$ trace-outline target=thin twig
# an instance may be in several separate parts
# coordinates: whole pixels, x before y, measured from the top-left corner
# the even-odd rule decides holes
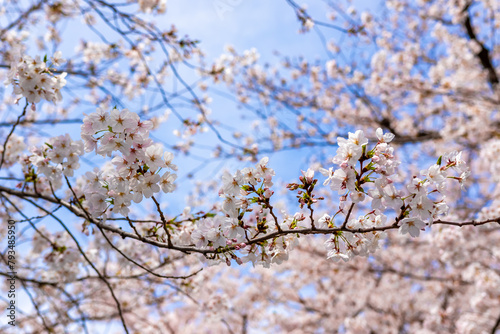
[[[3,145],[3,150],[0,163],[0,169],[1,169],[4,162],[4,158],[5,158],[7,144],[12,134],[14,133],[15,129],[20,123],[21,118],[25,116],[27,108],[29,104],[28,100],[26,100],[26,104],[21,115],[18,117],[16,123],[14,123]]]

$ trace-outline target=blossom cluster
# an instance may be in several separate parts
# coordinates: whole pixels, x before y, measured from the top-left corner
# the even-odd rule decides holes
[[[446,179],[449,178],[457,180],[463,188],[465,179],[471,174],[461,157],[462,153],[454,151],[440,157],[437,164],[433,164],[427,169],[420,172],[422,178],[414,177],[411,183],[407,185],[407,189],[410,195],[405,198],[405,218],[401,220],[400,232],[403,234],[408,233],[414,237],[419,235],[420,229],[424,228],[426,224],[423,220],[428,220],[428,225],[432,224],[433,220],[448,212],[449,208],[445,201],[444,195],[440,195],[444,198],[435,200],[430,197],[432,193],[443,193],[446,187]],[[455,171],[458,176],[449,176],[450,169]]]
[[[336,232],[325,242],[325,246],[328,251],[327,258],[336,261],[341,259],[346,261],[356,256],[368,256],[368,254],[373,253],[380,247],[379,242],[386,237],[386,233],[382,231],[375,231],[367,233]],[[346,225],[347,228],[353,230],[369,228],[374,228],[386,226],[387,218],[385,215],[380,212],[373,211],[363,216],[360,216],[355,219],[351,219]],[[331,217],[326,214],[319,220],[329,222]]]
[[[338,137],[338,145],[337,154],[331,161],[340,167],[334,171],[332,166],[328,170],[321,168],[320,172],[328,178],[323,183],[341,195],[339,209],[332,218],[327,213],[318,221],[321,228],[334,227],[333,218],[340,213],[350,217],[346,205],[350,197],[352,207],[367,200],[371,201],[371,210],[368,214],[349,220],[344,226],[351,230],[373,229],[367,233],[353,233],[346,231],[337,232],[325,243],[328,253],[328,258],[347,260],[356,255],[366,255],[376,249],[379,241],[386,236],[384,232],[375,230],[380,227],[386,226],[387,216],[382,213],[391,208],[396,214],[396,223],[401,234],[409,233],[413,237],[419,236],[421,230],[439,216],[447,213],[448,209],[443,192],[446,186],[445,182],[447,178],[458,180],[462,186],[465,180],[470,173],[461,157],[461,152],[452,152],[440,157],[437,163],[420,172],[422,178],[415,176],[406,187],[406,193],[397,189],[394,180],[396,168],[400,163],[394,156],[394,149],[390,144],[394,137],[392,133],[384,133],[380,128],[375,132],[378,141],[372,149],[368,151],[368,140],[361,130],[349,134],[348,139]],[[450,170],[454,170],[458,176],[449,176]],[[371,189],[365,190],[370,185]]]
[[[178,176],[165,169],[176,171],[178,166],[172,164],[173,154],[169,152],[165,152],[161,144],[154,143],[149,137],[149,131],[154,125],[149,121],[141,121],[138,115],[126,109],[120,110],[115,108],[109,112],[99,107],[96,112],[86,116],[81,129],[81,134],[86,152],[95,151],[99,155],[113,157],[112,162],[115,168],[109,168],[105,170],[88,171],[85,175],[86,184],[84,188],[85,203],[89,208],[90,213],[95,217],[103,215],[112,204],[113,206],[109,211],[127,216],[132,201],[139,203],[145,198],[150,198],[161,190],[167,194],[175,189],[174,182]]]
[[[269,160],[266,156],[258,162],[255,167],[247,167],[232,174],[226,171],[222,177],[222,186],[219,192],[219,196],[224,199],[221,208],[223,215],[216,215],[212,217],[199,220],[191,233],[190,241],[196,248],[216,250],[231,246],[233,250],[237,250],[243,255],[241,258],[230,252],[221,255],[225,257],[225,261],[229,264],[231,258],[239,263],[246,262],[258,263],[268,267],[272,263],[280,263],[288,258],[288,253],[296,244],[296,236],[286,235],[264,243],[247,245],[247,242],[259,236],[274,232],[280,229],[288,229],[293,224],[294,218],[279,221],[273,211],[270,199],[274,193],[271,189],[273,184],[272,179],[275,174],[274,170],[267,165]]]
[[[242,213],[244,213],[249,204],[246,196],[253,193],[259,195],[259,198],[255,198],[254,202],[263,201],[270,198],[273,193],[269,188],[273,186],[272,178],[275,174],[274,170],[267,166],[269,159],[266,157],[261,159],[259,163],[257,163],[255,168],[249,167],[239,170],[233,175],[226,171],[222,177],[223,185],[219,192],[219,196],[225,199],[222,209],[227,216],[232,218],[236,218]]]
[[[159,14],[164,13],[166,10],[166,4],[167,0],[137,0],[138,4],[141,11],[145,13],[157,12]],[[128,1],[131,2],[130,0]]]
[[[51,138],[41,147],[32,147],[30,150],[32,154],[28,158],[29,162],[35,167],[37,168],[37,173],[43,174],[51,184],[53,190],[60,189],[62,185],[62,176],[72,177],[74,175],[74,171],[80,167],[79,161],[80,157],[84,152],[84,146],[82,140],[73,141],[69,135],[65,134],[60,136]],[[30,175],[26,176],[36,179],[35,175]]]
[[[18,161],[19,157],[26,147],[24,143],[24,137],[19,136],[13,133],[9,139],[5,147],[5,154],[4,151],[4,146],[0,144],[0,157],[3,153],[4,157],[4,166],[9,167]]]
[[[253,167],[247,167],[232,174],[224,171],[219,195],[223,200],[219,214],[207,215],[199,219],[190,219],[196,223],[173,238],[179,243],[213,251],[212,260],[218,260],[259,263],[265,266],[284,261],[298,242],[297,235],[293,233],[278,234],[283,230],[334,229],[331,236],[325,243],[330,259],[346,261],[357,255],[365,256],[375,251],[386,235],[384,230],[388,225],[385,210],[393,210],[395,217],[394,227],[399,227],[400,233],[416,237],[424,227],[449,210],[443,194],[446,179],[456,179],[462,186],[469,173],[459,151],[442,155],[435,164],[420,172],[421,177],[414,176],[404,193],[396,188],[395,177],[400,162],[396,159],[391,142],[394,136],[379,129],[375,132],[378,142],[369,150],[368,140],[361,130],[349,134],[347,139],[338,137],[337,155],[331,160],[340,168],[319,169],[327,178],[323,184],[340,195],[339,210],[332,216],[325,214],[318,219],[312,217],[312,205],[322,198],[315,198],[313,191],[317,181],[314,177],[314,171],[310,169],[299,178],[302,183],[286,186],[293,191],[299,189],[298,196],[301,210],[305,205],[311,212],[309,219],[301,212],[290,215],[284,211],[277,215],[271,202],[274,170],[268,166],[269,158],[263,158]],[[79,166],[79,157],[85,152],[95,152],[104,157],[112,157],[106,168],[87,172],[83,177],[85,185],[80,189],[83,196],[82,203],[94,218],[113,213],[128,216],[132,201],[137,203],[162,191],[168,193],[173,191],[177,167],[172,163],[173,155],[148,138],[153,125],[150,121],[141,121],[138,115],[128,110],[98,108],[96,112],[86,116],[80,132],[83,141],[73,141],[68,134],[49,139],[41,148],[33,147],[27,160],[41,173],[45,175],[54,191],[62,186],[62,174],[70,178]],[[371,204],[371,212],[351,219],[352,208],[358,204]],[[338,214],[346,217],[342,227],[335,223]],[[273,233],[279,235],[269,240],[264,237]],[[450,171],[454,171],[459,176],[451,176]],[[263,236],[262,241],[254,241]]]
[[[53,280],[55,279],[63,281],[70,281],[76,279],[77,275],[80,273],[81,255],[76,249],[72,248],[62,247],[55,248],[48,254],[44,256],[44,260],[48,267],[48,270],[42,274],[42,279]]]
[[[40,271],[35,270],[36,274],[40,279],[53,281],[54,280],[65,282],[74,280],[79,274],[83,259],[78,251],[73,245],[73,241],[69,235],[60,231],[51,233],[47,230],[46,226],[39,226],[37,230],[39,232],[34,234],[32,241],[32,247],[30,251],[31,256],[29,261],[40,263],[42,260],[47,267]],[[47,248],[49,241],[51,248]]]
[[[500,181],[500,159],[497,158],[500,156],[500,139],[492,139],[487,142],[483,144],[480,152],[480,156],[481,160],[488,161],[489,163],[489,170],[491,174],[493,181]]]
[[[26,55],[14,57],[7,79],[5,82],[6,85],[12,84],[14,87],[14,94],[25,97],[30,104],[38,103],[42,99],[53,102],[60,101],[62,98],[60,90],[66,85],[66,72],[56,75],[53,66],[57,66],[65,61],[61,58],[61,52],[58,51],[51,58],[51,64],[49,65],[46,56],[42,61],[40,57],[32,58]]]
[[[189,228],[182,229],[181,233],[174,235],[175,241],[201,249],[214,251],[208,258],[214,260],[225,260],[229,265],[232,258],[239,263],[246,262],[268,266],[273,263],[280,263],[287,259],[289,253],[298,243],[297,235],[302,231],[321,230],[321,234],[331,229],[331,235],[325,243],[329,259],[346,261],[356,256],[365,256],[376,251],[385,237],[387,228],[399,228],[401,234],[409,233],[413,237],[417,237],[423,228],[448,211],[444,193],[446,179],[456,179],[462,185],[469,172],[459,152],[448,153],[440,157],[437,163],[420,172],[421,178],[415,176],[403,191],[396,187],[398,160],[391,145],[394,135],[378,129],[375,133],[377,141],[372,148],[368,148],[368,139],[361,130],[349,134],[347,139],[338,137],[337,155],[332,160],[339,168],[319,169],[327,178],[323,184],[328,186],[340,196],[339,210],[333,215],[325,214],[319,217],[313,217],[313,205],[324,198],[315,198],[314,189],[317,181],[312,170],[303,171],[298,183],[289,184],[287,188],[292,191],[298,190],[297,198],[302,210],[306,206],[310,213],[297,212],[292,215],[284,211],[276,212],[276,208],[271,204],[274,170],[268,166],[268,158],[264,158],[254,167],[248,167],[233,173],[223,172],[219,196],[224,200],[220,206],[220,213],[191,219],[195,223]],[[370,208],[369,212],[356,218],[350,217],[354,205]],[[390,224],[387,211],[393,212],[394,223]],[[338,225],[340,215],[346,218]],[[455,171],[458,176],[452,176],[451,171]],[[277,235],[272,238],[265,238],[269,235]],[[289,233],[294,229],[298,233]]]

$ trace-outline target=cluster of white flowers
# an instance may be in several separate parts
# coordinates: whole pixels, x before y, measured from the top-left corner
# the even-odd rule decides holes
[[[273,184],[272,179],[275,174],[274,170],[266,165],[269,158],[265,157],[258,162],[255,167],[247,167],[232,174],[225,172],[222,177],[223,183],[218,195],[225,199],[220,208],[225,216],[218,215],[198,221],[191,235],[191,242],[198,248],[215,250],[220,247],[234,246],[244,256],[240,258],[233,253],[223,255],[229,265],[231,257],[239,263],[246,262],[256,263],[268,266],[272,263],[280,263],[288,258],[288,253],[296,243],[296,237],[291,235],[282,236],[262,245],[246,245],[247,240],[251,240],[261,234],[263,235],[277,231],[278,227],[282,229],[288,229],[293,219],[286,219],[282,221],[271,221],[272,217],[271,212],[272,207],[268,201],[274,193],[270,188]],[[246,217],[244,223],[243,218],[247,213],[251,213],[251,217]]]
[[[45,226],[38,226],[38,232],[33,235],[31,252],[30,261],[39,264],[41,260],[47,267],[38,267],[34,272],[35,276],[43,280],[52,281],[59,280],[57,281],[66,282],[74,280],[80,272],[82,261],[83,259],[77,249],[72,246],[73,242],[68,234],[63,232],[49,232]],[[48,249],[49,241],[51,248],[49,252],[44,252]]]
[[[446,187],[445,179],[450,178],[458,180],[462,187],[465,179],[469,176],[470,172],[461,157],[461,153],[456,151],[444,155],[439,159],[438,164],[431,165],[428,169],[421,171],[421,175],[425,177],[423,180],[415,176],[410,184],[406,186],[410,195],[405,198],[405,205],[407,212],[406,217],[401,220],[400,232],[403,234],[409,233],[413,238],[419,236],[420,230],[424,228],[426,224],[424,220],[428,220],[429,226],[439,216],[447,213],[449,208],[445,201],[444,195],[439,200],[432,200],[429,196],[434,193],[442,193]],[[450,169],[454,170],[459,176],[449,176],[448,174]]]
[[[328,251],[327,258],[336,261],[341,259],[346,261],[355,256],[365,256],[376,251],[379,247],[379,241],[386,237],[386,232],[374,231],[373,232],[365,233],[337,232],[325,242],[325,246]],[[346,227],[353,230],[377,227],[384,227],[388,217],[379,212],[373,211],[364,216],[360,216],[356,219],[352,219],[347,223]],[[319,221],[323,221],[330,222],[330,215],[324,215]],[[321,226],[321,228],[326,228],[326,226]],[[332,225],[327,227],[333,227]]]
[[[77,51],[81,52],[83,62],[87,64],[99,65],[106,60],[112,59],[116,57],[116,46],[104,43],[94,42],[89,41],[87,42],[82,42],[77,46]]]
[[[298,242],[297,235],[288,232],[283,235],[267,240],[265,236],[280,231],[320,229],[337,229],[325,243],[329,259],[346,261],[356,256],[366,256],[379,248],[380,241],[386,237],[385,229],[399,227],[400,233],[416,237],[427,224],[431,225],[433,220],[449,211],[443,193],[446,179],[457,179],[462,185],[469,172],[459,152],[452,152],[439,158],[438,163],[421,172],[422,178],[414,177],[405,192],[398,190],[393,179],[399,162],[394,155],[394,149],[390,144],[395,135],[377,129],[376,136],[378,140],[372,149],[368,150],[368,140],[362,130],[349,134],[348,139],[338,138],[338,149],[333,161],[339,168],[319,169],[328,178],[324,183],[340,195],[339,209],[333,217],[327,214],[313,222],[300,212],[290,215],[282,211],[278,217],[271,203],[274,170],[268,167],[268,158],[264,158],[253,168],[249,167],[232,174],[224,172],[219,196],[225,199],[220,208],[222,214],[199,219],[188,233],[191,237],[183,238],[182,243],[193,245],[197,248],[215,251],[214,259],[230,262],[231,258],[239,262],[250,262],[267,266],[284,261]],[[314,198],[313,190],[316,183],[313,169],[308,169],[300,178],[301,184],[291,183],[286,187],[292,191],[298,190],[298,200],[301,208],[307,206],[312,211],[311,206],[322,198]],[[371,211],[355,219],[350,217],[352,207],[360,203],[371,205]],[[390,225],[384,212],[390,208],[394,213],[395,224]],[[347,216],[341,226],[335,223],[337,214]],[[254,242],[260,236],[264,237],[263,242]],[[451,169],[459,176],[449,176]]]
[[[325,243],[328,253],[328,258],[346,261],[357,255],[365,256],[375,251],[384,237],[388,218],[383,212],[391,208],[395,213],[395,221],[401,233],[416,237],[426,225],[431,225],[433,220],[448,211],[443,193],[446,179],[456,179],[462,185],[469,172],[459,152],[453,152],[440,157],[437,163],[422,171],[422,178],[414,177],[404,193],[396,189],[393,177],[400,162],[394,157],[394,149],[390,144],[394,136],[379,129],[375,132],[379,141],[369,151],[368,141],[362,130],[349,134],[348,139],[338,138],[337,154],[332,160],[340,168],[319,171],[328,178],[323,182],[340,195],[339,211],[332,217],[326,213],[314,223],[298,212],[292,216],[283,211],[278,217],[271,203],[274,170],[268,166],[268,157],[264,158],[253,167],[247,167],[232,174],[224,172],[219,196],[224,199],[220,207],[221,214],[207,215],[200,219],[193,219],[196,223],[188,229],[182,229],[181,236],[174,232],[173,237],[182,244],[215,251],[212,259],[229,263],[233,259],[239,263],[246,262],[268,266],[273,263],[282,263],[298,242],[296,234],[288,233],[259,243],[252,240],[283,230],[319,229],[338,228],[334,219],[339,213],[347,217],[341,227]],[[62,186],[62,175],[70,177],[79,166],[79,157],[86,151],[113,158],[106,168],[86,173],[83,177],[84,185],[81,192],[84,197],[83,204],[94,218],[116,213],[127,217],[132,200],[137,203],[162,191],[168,193],[173,191],[177,167],[172,164],[173,155],[148,138],[153,125],[151,121],[141,121],[138,115],[126,109],[107,111],[99,107],[96,112],[85,116],[81,131],[83,141],[74,141],[67,135],[51,138],[40,148],[31,148],[32,155],[24,159],[36,167],[37,173],[45,174],[54,191]],[[298,197],[301,209],[305,204],[312,212],[311,205],[316,203],[313,192],[316,182],[313,170],[309,169],[299,178],[302,184],[291,184],[286,187],[293,191],[299,189]],[[350,219],[351,206],[371,201],[371,211],[365,215]],[[450,171],[455,171],[458,176],[449,176]]]
[[[497,158],[500,156],[500,139],[492,139],[482,145],[480,153],[480,158],[484,160],[489,162],[490,170],[493,181],[500,181],[500,159]]]
[[[382,129],[377,129],[376,134],[378,141],[373,149],[368,150],[368,141],[361,129],[353,133],[349,133],[349,139],[338,138],[338,145],[337,154],[332,161],[339,166],[334,172],[333,167],[328,170],[321,168],[320,172],[328,178],[323,185],[330,185],[331,189],[338,192],[341,200],[338,213],[346,214],[346,203],[349,197],[353,205],[365,201],[367,195],[371,201],[371,207],[373,211],[364,216],[349,220],[345,226],[352,230],[376,228],[385,226],[388,217],[382,213],[387,209],[394,210],[401,235],[408,233],[413,237],[417,237],[426,224],[431,225],[434,219],[448,212],[448,207],[445,202],[445,197],[442,193],[446,187],[445,182],[447,178],[458,180],[461,185],[470,173],[461,157],[461,152],[452,152],[439,158],[438,163],[421,172],[423,179],[415,177],[407,187],[408,193],[406,194],[396,189],[392,177],[396,172],[396,168],[400,163],[394,156],[394,149],[390,144],[395,135],[388,133],[383,133]],[[348,260],[356,255],[365,255],[376,250],[379,242],[386,234],[377,230],[367,233],[337,232],[325,244],[328,251],[328,258]],[[334,227],[333,218],[325,214],[319,221],[319,228]],[[448,176],[449,169],[455,171],[459,176]],[[374,185],[373,189],[364,190],[370,184]],[[441,198],[437,198],[437,194],[441,194]]]
[[[156,12],[159,14],[164,13],[166,10],[166,6],[167,0],[137,0],[140,10],[145,13],[149,13]]]
[[[18,136],[13,133],[6,144],[4,158],[4,166],[9,167],[16,163],[22,153],[26,147],[24,143],[24,137]],[[3,153],[4,149],[3,145],[0,145],[0,157]]]
[[[247,167],[232,174],[224,172],[219,196],[224,199],[220,206],[220,213],[191,219],[196,224],[172,232],[173,240],[181,244],[214,251],[209,257],[214,260],[249,262],[266,266],[284,261],[298,242],[297,235],[288,230],[319,229],[337,229],[325,243],[329,258],[347,260],[358,255],[365,256],[375,251],[384,237],[388,219],[384,211],[391,208],[395,214],[395,223],[392,227],[399,226],[401,235],[407,233],[416,238],[423,228],[448,210],[443,193],[446,179],[457,179],[462,185],[469,172],[459,152],[453,152],[440,157],[437,163],[422,171],[422,178],[414,177],[405,192],[397,190],[393,178],[400,163],[394,156],[394,149],[390,144],[394,136],[379,129],[375,132],[378,140],[372,149],[368,150],[368,141],[362,130],[349,134],[348,139],[338,138],[337,154],[332,160],[340,168],[319,171],[328,178],[323,182],[340,195],[339,210],[332,216],[325,214],[314,222],[299,211],[292,216],[282,210],[278,216],[271,202],[274,170],[268,166],[268,157],[264,158],[253,167]],[[141,121],[138,115],[126,109],[107,111],[99,107],[96,112],[85,116],[81,131],[83,141],[74,141],[67,135],[51,138],[40,148],[31,148],[32,155],[24,159],[38,170],[32,169],[33,176],[38,180],[37,173],[44,174],[54,191],[62,186],[62,175],[71,177],[79,166],[79,157],[86,151],[113,158],[104,169],[88,172],[81,178],[85,185],[78,190],[83,199],[82,203],[93,217],[105,217],[111,214],[128,215],[132,201],[137,203],[162,191],[168,193],[174,191],[177,167],[172,163],[173,155],[151,140],[148,135],[154,124],[149,121]],[[317,202],[312,191],[316,183],[313,170],[309,169],[299,178],[302,184],[288,184],[287,189],[298,190],[299,207],[307,206],[312,211],[311,205]],[[362,203],[371,205],[371,212],[357,218],[350,218],[352,206]],[[341,228],[336,223],[337,214],[347,216]],[[277,232],[279,236],[268,240],[266,236]],[[458,176],[448,175],[453,170]],[[290,232],[279,235],[284,229]]]
[[[85,200],[90,212],[95,218],[105,214],[109,205],[113,205],[109,212],[118,213],[127,217],[132,200],[137,203],[142,201],[144,197],[149,198],[161,190],[167,194],[175,189],[174,182],[178,175],[166,171],[161,175],[161,171],[166,169],[177,170],[177,166],[172,164],[173,154],[169,152],[165,152],[161,144],[155,144],[149,137],[149,131],[153,125],[151,121],[141,121],[138,115],[126,109],[120,110],[115,108],[110,113],[99,107],[96,112],[86,116],[82,128],[81,135],[85,143],[85,151],[90,152],[95,150],[97,154],[104,156],[112,156],[114,151],[122,154],[113,157],[112,162],[116,168],[103,171],[86,172],[86,185],[84,189]]]
[[[8,78],[5,83],[7,85],[12,84],[14,87],[14,93],[19,96],[25,97],[30,104],[38,103],[42,99],[53,102],[60,101],[62,98],[60,90],[65,86],[66,82],[65,77],[68,74],[64,72],[58,75],[53,74],[53,67],[58,66],[64,61],[61,57],[61,52],[57,51],[51,59],[50,67],[47,63],[47,59],[41,60],[38,56],[34,59],[26,55],[14,57],[14,61],[11,64],[11,68],[8,74]]]
[[[73,281],[77,277],[80,272],[81,256],[77,249],[62,247],[59,249],[55,249],[44,258],[45,263],[48,265],[48,269],[42,274],[42,278],[48,280]]]
[[[191,240],[197,248],[204,249],[210,245],[214,249],[227,246],[229,236],[230,237],[240,237],[244,235],[244,230],[236,225],[234,229],[231,223],[231,219],[227,219],[217,214],[215,217],[200,220],[196,225],[196,228],[191,235]]]
[[[70,177],[74,176],[74,171],[80,167],[79,158],[84,153],[83,148],[83,143],[81,140],[73,141],[68,134],[51,138],[41,147],[32,147],[31,150],[32,155],[28,158],[30,163],[37,168],[37,172],[45,175],[51,183],[54,190],[61,188],[62,184],[62,175]]]
[[[267,166],[269,159],[266,156],[257,163],[255,168],[249,167],[239,170],[233,175],[227,172],[222,175],[223,186],[219,193],[220,197],[224,197],[223,212],[229,217],[236,218],[242,213],[244,213],[249,204],[248,200],[246,196],[254,192],[258,195],[262,201],[266,198],[270,198],[273,194],[270,188],[273,185],[272,178],[275,174],[274,170]]]

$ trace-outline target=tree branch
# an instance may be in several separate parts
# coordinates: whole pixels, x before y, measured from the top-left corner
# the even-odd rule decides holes
[[[479,45],[481,49],[476,55],[480,61],[482,66],[488,73],[488,81],[492,88],[495,88],[500,82],[497,74],[495,69],[492,64],[491,59],[490,50],[486,48],[484,44],[480,41],[478,39],[474,31],[471,21],[470,13],[468,12],[469,4],[464,11],[466,14],[465,19],[463,24],[467,32],[468,39],[475,41]]]

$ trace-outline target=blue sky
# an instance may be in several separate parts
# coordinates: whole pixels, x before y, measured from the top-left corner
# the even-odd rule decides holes
[[[194,0],[188,1],[172,0],[168,2],[166,15],[155,19],[160,25],[169,26],[173,23],[178,29],[180,34],[188,34],[190,38],[200,40],[199,46],[206,54],[209,60],[217,58],[224,52],[225,45],[232,45],[238,53],[251,48],[256,48],[261,56],[260,63],[279,64],[283,55],[294,57],[302,56],[310,60],[321,59],[325,62],[329,59],[318,37],[314,32],[299,34],[300,24],[296,17],[295,11],[283,0],[278,1],[260,0],[249,1],[231,0]],[[284,152],[271,155],[271,166],[281,170],[281,174],[285,179],[296,178],[300,175],[300,169],[290,169],[290,161],[296,152]],[[316,0],[306,2],[314,18],[325,21],[327,17],[323,1]],[[226,101],[215,98],[211,106],[214,112],[218,112],[230,114],[231,107]],[[329,29],[326,33],[327,38],[339,38],[341,35]],[[234,172],[235,168],[243,168],[241,164],[230,163],[225,166]],[[281,56],[275,56],[277,50]],[[213,175],[211,168],[208,173]],[[223,87],[219,84],[218,89]]]
[[[283,0],[255,0],[251,1],[237,0],[168,0],[166,16],[155,19],[158,23],[167,25],[174,23],[182,33],[187,33],[193,38],[201,40],[201,48],[207,52],[209,56],[216,57],[223,49],[224,45],[232,44],[238,51],[252,47],[257,48],[265,60],[272,60],[272,53],[276,50],[284,54],[324,58],[326,55],[315,34],[297,34],[300,26],[293,9]],[[318,0],[296,1],[300,5],[306,5],[308,11],[315,20],[327,21],[327,13],[324,1]],[[361,10],[365,8],[377,8],[379,1],[358,0],[353,2],[353,7]],[[340,33],[333,35],[331,29],[326,36],[340,37]]]
[[[257,48],[265,60],[270,60],[274,49],[286,54],[299,52],[306,55],[320,55],[317,40],[314,36],[298,35],[299,24],[292,8],[283,1],[256,0],[252,1],[224,0],[194,0],[188,1],[173,0],[168,2],[168,8],[166,16],[166,23],[174,22],[180,32],[186,32],[193,38],[199,39],[201,48],[207,52],[209,56],[217,57],[226,44],[232,44],[238,51],[253,47]],[[308,1],[316,3],[316,7],[323,6],[322,1]]]

